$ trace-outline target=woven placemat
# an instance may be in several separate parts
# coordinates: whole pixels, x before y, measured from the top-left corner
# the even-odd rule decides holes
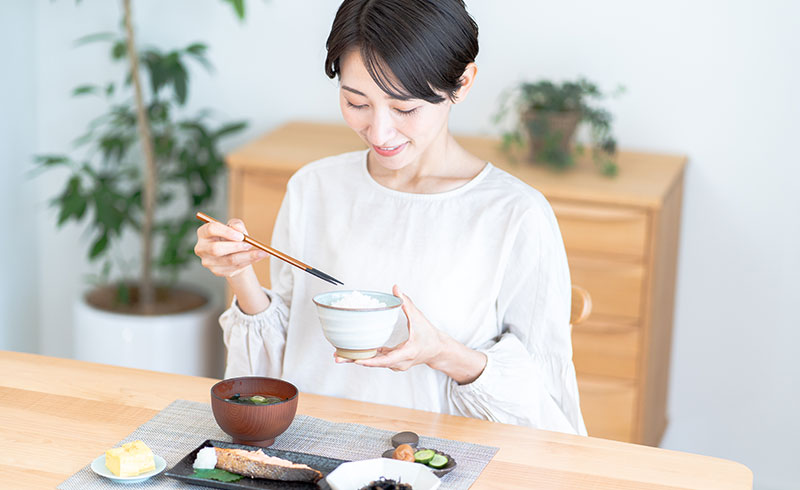
[[[347,460],[360,460],[380,457],[385,450],[391,447],[392,432],[358,424],[336,423],[299,414],[285,433],[278,437],[271,448],[300,452]],[[141,439],[156,453],[167,461],[167,470],[207,439],[231,441],[231,437],[221,431],[215,421],[209,404],[182,400],[176,400],[116,445]],[[432,437],[420,436],[419,447],[432,447],[452,456],[457,463],[457,467],[441,479],[441,489],[468,489],[499,448]],[[95,474],[87,465],[56,487],[62,490],[120,489],[121,485]],[[159,489],[174,489],[187,488],[186,484],[160,474],[143,482],[126,484],[124,488]]]

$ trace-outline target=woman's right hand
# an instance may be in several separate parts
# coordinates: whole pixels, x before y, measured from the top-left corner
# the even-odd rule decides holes
[[[202,265],[214,274],[221,277],[231,278],[251,267],[255,263],[269,255],[265,252],[255,248],[243,241],[244,236],[247,232],[242,220],[234,218],[228,221],[227,226],[217,222],[206,223],[197,229],[197,241],[194,251],[197,256],[201,258]]]

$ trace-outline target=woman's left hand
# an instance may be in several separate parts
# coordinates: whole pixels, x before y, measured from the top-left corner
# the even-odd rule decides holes
[[[402,293],[396,284],[393,288],[393,294],[403,300],[402,309],[407,318],[409,335],[407,340],[394,347],[382,347],[378,350],[378,354],[373,358],[355,361],[356,364],[363,366],[388,368],[397,371],[404,371],[416,365],[429,363],[435,360],[440,354],[444,344],[443,334],[430,323],[424,315],[414,304],[409,297]],[[354,362],[336,356],[336,362]]]

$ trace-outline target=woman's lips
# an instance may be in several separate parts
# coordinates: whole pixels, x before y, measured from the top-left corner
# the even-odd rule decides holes
[[[400,152],[407,146],[408,142],[392,147],[380,147],[372,145],[373,150],[377,153],[382,156],[388,157],[396,155]]]

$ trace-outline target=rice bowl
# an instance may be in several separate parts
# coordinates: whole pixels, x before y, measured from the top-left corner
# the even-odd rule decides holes
[[[320,294],[313,298],[325,337],[336,349],[337,355],[349,359],[364,359],[374,357],[378,348],[384,345],[391,335],[399,316],[402,300],[390,294],[372,291],[350,290],[348,291],[332,291]]]

